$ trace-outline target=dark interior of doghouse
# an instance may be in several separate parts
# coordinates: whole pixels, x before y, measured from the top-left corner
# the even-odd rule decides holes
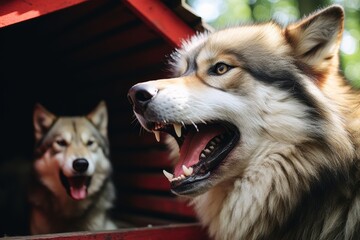
[[[32,118],[34,104],[38,102],[57,115],[84,115],[93,109],[100,100],[105,100],[108,107],[109,117],[109,133],[112,161],[114,169],[113,178],[117,188],[117,201],[112,214],[115,218],[126,221],[130,226],[160,225],[170,223],[195,221],[191,210],[168,191],[169,185],[162,173],[162,169],[171,170],[164,144],[156,142],[154,136],[140,131],[140,127],[134,119],[130,104],[127,99],[127,91],[135,83],[167,76],[166,58],[174,47],[145,23],[120,1],[109,1],[98,0],[86,2],[49,14],[5,27],[0,30],[1,125],[0,200],[1,215],[0,224],[0,235],[20,235],[27,234],[28,214],[27,197],[28,169],[31,164],[34,144]]]

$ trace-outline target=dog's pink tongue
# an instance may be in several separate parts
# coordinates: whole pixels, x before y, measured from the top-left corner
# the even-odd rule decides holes
[[[86,181],[86,177],[77,177],[73,178],[69,178],[70,188],[70,194],[73,199],[77,200],[81,200],[86,198],[87,196],[87,190]]]
[[[87,192],[86,186],[83,186],[79,188],[75,188],[71,186],[70,189],[70,193],[73,199],[77,200],[81,200],[86,198]]]
[[[199,158],[202,151],[211,140],[216,136],[221,134],[225,129],[213,126],[208,126],[202,130],[201,128],[199,132],[195,131],[192,131],[187,134],[183,144],[180,150],[180,157],[179,161],[175,167],[174,171],[174,175],[177,176],[183,174],[182,165],[189,167],[194,165],[199,162]]]

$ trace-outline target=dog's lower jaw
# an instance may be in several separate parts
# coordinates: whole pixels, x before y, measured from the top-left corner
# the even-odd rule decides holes
[[[42,185],[38,185],[31,197],[30,202],[32,205],[30,227],[30,231],[32,235],[37,234],[44,234],[60,232],[85,231],[112,230],[116,229],[116,225],[112,221],[107,215],[107,211],[113,206],[113,202],[115,198],[115,189],[113,184],[111,181],[107,181],[99,192],[82,201],[75,201],[66,195],[60,198],[53,195],[46,189]]]

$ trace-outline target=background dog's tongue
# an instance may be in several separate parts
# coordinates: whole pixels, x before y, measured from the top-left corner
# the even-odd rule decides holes
[[[182,165],[189,167],[199,162],[199,158],[202,151],[210,141],[212,139],[216,136],[221,134],[224,130],[223,128],[212,126],[207,126],[198,132],[194,130],[187,133],[186,137],[182,146],[180,150],[180,158],[178,163],[175,167],[174,171],[174,175],[177,176],[183,174]]]
[[[87,188],[86,181],[86,177],[72,177],[74,178],[69,178],[70,190],[70,194],[73,199],[77,200],[81,200],[86,198],[87,194]]]

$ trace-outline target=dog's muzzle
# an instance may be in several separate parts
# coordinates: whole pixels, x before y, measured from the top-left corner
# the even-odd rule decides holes
[[[236,147],[240,139],[240,131],[236,126],[227,120],[213,119],[199,122],[189,119],[181,114],[174,108],[164,117],[165,112],[172,106],[176,106],[176,99],[170,96],[165,97],[161,99],[161,94],[159,94],[162,89],[162,85],[147,82],[137,84],[130,88],[128,94],[128,98],[133,108],[134,113],[142,127],[149,132],[153,132],[157,141],[160,142],[160,132],[164,132],[174,137],[179,147],[179,157],[174,167],[173,173],[164,171],[164,174],[170,182],[171,191],[175,194],[180,195],[195,196],[201,194],[211,187],[213,183],[212,179],[216,178],[218,170],[232,150]]]
[[[88,188],[90,184],[91,180],[91,176],[87,176],[86,173],[89,167],[89,163],[87,159],[83,158],[78,158],[73,161],[72,166],[74,172],[72,176],[65,176],[62,170],[60,170],[60,179],[62,183],[70,197],[71,197],[75,200],[81,200],[85,199],[88,195]]]
[[[74,160],[72,165],[74,170],[78,173],[83,173],[87,171],[89,164],[87,160],[83,158],[79,158]]]

